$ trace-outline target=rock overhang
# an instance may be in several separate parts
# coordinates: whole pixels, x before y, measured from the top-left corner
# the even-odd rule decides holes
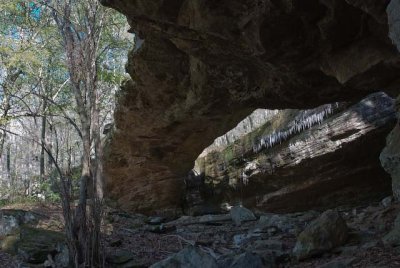
[[[194,160],[208,144],[234,126],[255,108],[308,108],[335,101],[356,101],[375,90],[385,90],[393,95],[398,93],[399,56],[388,35],[388,22],[386,12],[387,1],[334,0],[330,1],[231,1],[177,1],[145,0],[140,1],[108,0],[103,2],[126,15],[133,31],[144,41],[140,49],[130,54],[127,69],[135,81],[127,84],[119,101],[119,107],[116,112],[116,131],[109,147],[109,154],[105,166],[111,195],[134,208],[176,207],[180,200],[181,178],[191,167]]]

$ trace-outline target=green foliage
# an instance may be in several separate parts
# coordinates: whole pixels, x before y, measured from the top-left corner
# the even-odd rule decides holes
[[[48,180],[46,181],[41,183],[39,187],[40,191],[45,197],[46,202],[57,203],[59,203],[61,200],[59,193],[54,191],[53,183]]]
[[[36,173],[39,165],[41,118],[47,118],[46,141],[50,140],[52,151],[57,149],[58,162],[64,156],[64,165],[66,154],[74,150],[74,156],[79,162],[82,142],[71,124],[75,123],[77,129],[81,127],[74,98],[63,38],[52,13],[54,10],[46,5],[63,5],[64,1],[11,0],[9,1],[0,1],[0,9],[2,13],[0,17],[0,126],[10,126],[14,122],[33,122],[31,128],[21,133],[22,139],[37,140],[29,144],[29,148],[14,151],[14,155],[10,156],[17,161],[11,161],[10,177],[14,179],[24,174],[24,179],[28,178],[31,183],[41,181]],[[98,41],[98,48],[96,52],[97,80],[96,88],[101,93],[99,108],[106,108],[104,114],[110,115],[114,100],[114,92],[126,77],[124,66],[127,56],[127,51],[131,48],[133,41],[133,36],[127,33],[127,23],[125,17],[111,9],[101,8],[101,12],[104,16],[104,24],[101,28],[102,33]],[[47,202],[60,202],[59,186],[59,175],[54,168],[49,173],[47,167],[47,178],[32,192],[43,194]],[[14,202],[33,203],[41,200],[36,196],[25,196],[25,189],[14,186],[0,187],[0,196],[9,196],[1,203]],[[82,12],[76,12],[80,5],[88,5],[88,1],[76,1],[73,6],[74,22],[77,30],[87,22],[86,15]],[[78,193],[81,168],[76,166],[68,176],[71,180],[72,192]],[[22,160],[36,158],[31,164],[33,171],[22,171]],[[65,127],[75,134],[69,134],[68,138],[61,140],[56,140],[66,132]],[[61,164],[63,173],[67,168]],[[11,107],[6,115],[6,107]],[[18,74],[11,80],[13,73]],[[16,142],[9,139],[6,143]],[[46,167],[49,162],[46,155]],[[3,137],[7,136],[0,133]]]
[[[12,198],[4,199],[0,200],[0,208],[3,206],[15,204],[36,204],[44,201],[42,200],[37,197],[29,195],[17,195]]]

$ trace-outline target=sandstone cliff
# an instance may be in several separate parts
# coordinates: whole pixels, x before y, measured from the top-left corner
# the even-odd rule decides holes
[[[124,86],[115,115],[116,122],[114,134],[110,143],[105,168],[108,178],[108,193],[127,209],[150,211],[159,208],[176,208],[182,197],[182,180],[200,152],[216,138],[232,128],[256,108],[280,109],[291,108],[309,108],[336,101],[357,101],[371,92],[379,90],[398,94],[399,74],[399,55],[388,36],[388,21],[386,11],[388,1],[331,0],[327,1],[273,0],[170,0],[101,0],[105,4],[114,8],[126,15],[132,28],[140,41],[129,57],[128,71],[133,79]]]

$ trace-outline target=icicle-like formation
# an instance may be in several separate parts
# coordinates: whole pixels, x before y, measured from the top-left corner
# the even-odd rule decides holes
[[[243,185],[247,186],[247,185],[249,182],[249,176],[246,175],[244,171],[242,173],[242,177],[241,175]]]
[[[296,118],[292,124],[286,129],[275,131],[272,134],[261,137],[253,146],[253,151],[256,153],[260,152],[261,150],[270,148],[277,144],[282,142],[286,140],[290,137],[312,127],[317,124],[321,124],[323,120],[334,112],[334,110],[338,108],[339,103],[323,105],[317,108],[303,111],[300,118]]]

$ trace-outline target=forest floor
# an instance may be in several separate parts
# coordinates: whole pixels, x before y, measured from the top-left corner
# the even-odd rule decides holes
[[[211,254],[217,257],[229,254],[239,254],[247,250],[258,249],[261,253],[264,248],[256,246],[260,240],[276,242],[274,248],[279,255],[277,263],[277,267],[319,267],[329,263],[348,263],[345,267],[400,267],[400,248],[385,247],[380,239],[391,230],[395,217],[400,211],[400,205],[395,205],[385,208],[379,203],[368,206],[352,208],[338,208],[349,227],[350,235],[346,244],[320,256],[299,262],[290,256],[296,242],[296,231],[291,230],[292,220],[304,218],[296,222],[305,225],[318,216],[318,212],[309,212],[280,215],[282,220],[276,222],[277,228],[271,228],[265,232],[257,233],[253,232],[258,226],[258,221],[247,222],[238,227],[230,221],[213,221],[202,223],[201,217],[185,217],[184,219],[165,223],[165,231],[161,234],[154,231],[151,226],[144,226],[140,228],[133,228],[139,216],[128,218],[122,216],[114,215],[113,230],[112,235],[107,237],[108,245],[118,245],[118,250],[124,249],[133,253],[137,261],[145,267],[165,258],[173,253],[178,252],[188,244],[195,244],[207,249]],[[116,250],[116,247],[109,246],[108,251]]]
[[[216,215],[204,217],[196,217],[184,216],[173,221],[167,221],[160,217],[148,217],[138,214],[132,214],[108,208],[103,231],[104,242],[107,259],[112,262],[112,256],[124,254],[129,255],[127,259],[134,260],[136,267],[147,267],[181,250],[188,245],[196,245],[217,258],[230,255],[237,255],[249,250],[255,250],[261,254],[272,251],[276,256],[276,267],[323,267],[327,264],[339,263],[339,267],[400,267],[400,248],[384,247],[381,238],[392,229],[394,220],[400,211],[400,204],[395,204],[385,207],[379,203],[375,203],[368,206],[358,207],[342,207],[337,209],[345,220],[350,230],[350,235],[346,244],[315,258],[310,258],[300,262],[293,258],[291,253],[296,241],[296,235],[311,221],[318,217],[321,212],[311,211],[300,213],[284,214],[278,215],[279,220],[268,228],[263,230],[259,230],[259,220],[245,222],[241,226],[237,226],[224,215]],[[23,209],[43,216],[36,227],[56,231],[62,231],[62,212],[59,206],[44,204],[20,204],[7,206],[1,209]],[[16,259],[5,253],[0,251],[0,268],[17,267]],[[273,215],[260,212],[256,216],[267,215]]]

